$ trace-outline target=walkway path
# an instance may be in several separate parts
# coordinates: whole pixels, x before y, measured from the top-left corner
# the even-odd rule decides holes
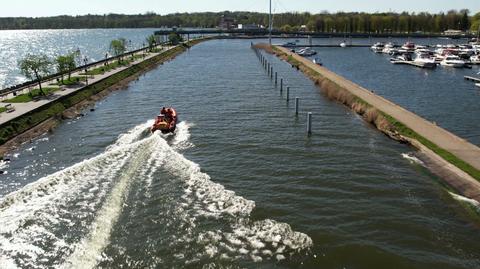
[[[63,86],[60,90],[53,92],[51,96],[47,98],[43,98],[37,101],[33,101],[24,103],[14,103],[12,104],[16,111],[9,113],[4,112],[0,114],[0,124],[2,124],[49,103],[52,102],[61,97],[83,89],[88,85],[81,84],[80,85],[67,87]],[[137,64],[156,56],[174,47],[167,47],[159,52],[151,53],[146,54],[145,58],[140,58],[132,62],[128,65],[119,67],[99,75],[88,76],[88,83],[92,84],[128,68],[133,65]],[[51,83],[57,83],[56,79],[46,81],[42,82],[42,87],[52,87]],[[72,72],[72,77],[84,77],[84,75],[80,75],[84,71],[78,71],[73,73]],[[3,101],[14,97],[13,94],[9,94],[3,97]],[[90,70],[103,66],[103,63],[99,63],[98,65],[89,67]],[[18,94],[26,93],[29,89],[24,89],[23,92],[19,91]],[[140,52],[136,55],[140,55],[144,52]],[[6,105],[8,103],[2,103]]]

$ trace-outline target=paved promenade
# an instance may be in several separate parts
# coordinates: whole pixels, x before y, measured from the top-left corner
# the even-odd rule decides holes
[[[0,113],[0,124],[2,124],[20,116],[42,106],[52,102],[61,97],[83,89],[88,85],[83,84],[72,86],[63,86],[57,91],[53,92],[50,96],[41,98],[40,100],[23,103],[11,103],[16,110],[8,114],[7,112]],[[146,54],[145,58],[140,58],[132,62],[128,65],[119,67],[99,75],[88,76],[88,84],[92,84],[128,68],[133,65],[137,64],[156,56],[174,47],[166,47],[159,52]],[[42,87],[52,87],[52,84],[57,82],[56,79],[46,81],[42,82]],[[80,75],[84,70],[72,73],[72,77],[85,77],[85,75]],[[13,94],[9,94],[2,97],[2,100],[10,99],[14,97]],[[99,63],[98,65],[89,67],[90,70],[103,66],[103,63]],[[22,91],[18,91],[17,94],[29,93],[27,88]],[[9,103],[1,103],[0,105],[4,106]],[[135,55],[142,55],[141,51]],[[130,57],[129,55],[124,57]],[[38,88],[38,84],[37,86],[34,88]]]

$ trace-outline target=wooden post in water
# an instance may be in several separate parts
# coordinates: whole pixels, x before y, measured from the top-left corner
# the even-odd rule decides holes
[[[289,99],[290,87],[287,86],[286,91],[286,101],[289,102]]]
[[[283,78],[281,78],[280,81],[280,91],[282,94],[283,88]]]
[[[297,97],[295,97],[295,114],[298,115],[299,107],[299,98]]]
[[[309,136],[312,132],[312,112],[308,112],[307,115],[307,132]]]
[[[271,66],[270,71],[270,78],[273,79],[273,66]]]
[[[277,72],[275,72],[275,86],[277,86],[277,80],[278,76]]]

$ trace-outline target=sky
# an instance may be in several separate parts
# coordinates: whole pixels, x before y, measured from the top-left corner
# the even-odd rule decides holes
[[[1,0],[0,17],[38,17],[62,15],[106,14],[110,13],[131,14],[138,14],[148,12],[154,12],[158,14],[166,14],[178,12],[194,12],[211,11],[215,12],[228,10],[233,11],[247,11],[268,12],[269,0],[201,0],[79,0],[75,1],[69,0]],[[378,0],[272,0],[273,12],[278,13],[296,11],[300,12],[305,11],[316,13],[326,10],[330,12],[345,11],[383,12],[388,11],[400,12],[405,11],[414,12],[427,11],[431,13],[436,13],[453,9],[469,9],[472,15],[480,11],[480,0],[402,0],[398,1]]]

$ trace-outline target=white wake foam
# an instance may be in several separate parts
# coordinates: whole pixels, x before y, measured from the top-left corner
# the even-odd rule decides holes
[[[171,173],[182,186],[183,193],[175,207],[175,217],[183,220],[182,234],[177,243],[193,241],[200,245],[202,250],[185,259],[186,264],[199,260],[203,257],[218,258],[233,260],[241,258],[256,261],[268,259],[281,260],[312,245],[312,240],[307,235],[292,230],[288,224],[269,220],[251,221],[249,217],[255,206],[254,202],[239,196],[218,183],[214,183],[207,174],[201,172],[199,165],[186,159],[179,151],[194,146],[189,141],[191,124],[183,122],[178,125],[177,131],[170,144],[167,137],[158,133],[150,134],[148,128],[153,123],[150,121],[135,127],[128,132],[119,136],[116,142],[99,155],[43,178],[12,193],[0,200],[0,263],[9,268],[94,268],[104,259],[103,252],[110,243],[112,231],[123,210],[125,201],[130,191],[133,180],[142,180],[146,198],[152,196],[152,183],[155,179],[155,172],[160,169]],[[219,220],[228,224],[227,228],[207,229],[200,229],[196,226],[204,219]]]
[[[451,192],[448,193],[456,200],[460,202],[462,202],[466,203],[476,209],[479,214],[480,212],[480,202],[476,201],[476,200],[465,197]]]
[[[403,153],[401,154],[403,158],[408,160],[412,163],[418,164],[424,166],[425,166],[424,162],[422,161],[413,154],[415,153]]]

